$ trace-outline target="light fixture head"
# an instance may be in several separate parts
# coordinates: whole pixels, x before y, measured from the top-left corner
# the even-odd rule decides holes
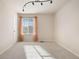
[[[22,11],[24,12],[24,8]]]
[[[42,1],[41,4],[42,5],[43,5]]]
[[[52,0],[50,2],[52,5]]]
[[[34,5],[34,2],[32,2],[32,5]]]

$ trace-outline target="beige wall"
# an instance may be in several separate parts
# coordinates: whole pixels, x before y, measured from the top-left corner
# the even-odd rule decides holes
[[[54,18],[53,20],[53,15],[49,14],[37,14],[33,15],[29,14],[31,15],[23,15],[21,16],[27,17],[31,17],[38,16],[38,29],[39,41],[54,41],[54,36],[53,38],[54,35],[53,28],[54,30],[53,25],[54,23],[53,22]],[[26,41],[28,41],[27,39]]]
[[[15,27],[16,24],[15,19],[16,21],[16,16],[15,11],[11,8],[13,8],[13,6],[5,3],[0,0],[0,55],[2,53],[7,49],[14,44],[16,40],[16,35],[17,37],[16,32],[16,27],[15,29],[16,25]],[[15,32],[14,33],[14,31],[15,31]]]
[[[55,22],[55,36],[57,40],[56,41],[70,51],[76,55],[79,56],[79,0],[70,0],[63,8],[56,13]]]
[[[53,41],[54,39],[54,35],[53,28],[54,30],[53,24],[54,26],[53,20],[54,20],[52,15],[39,15],[38,18],[38,22],[39,26],[38,24],[39,32],[39,39],[42,41]]]

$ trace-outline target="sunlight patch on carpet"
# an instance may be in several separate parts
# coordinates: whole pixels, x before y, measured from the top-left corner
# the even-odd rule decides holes
[[[25,50],[26,59],[54,59],[56,58],[52,58],[50,54],[51,53],[49,53],[39,45],[24,45],[24,52]]]

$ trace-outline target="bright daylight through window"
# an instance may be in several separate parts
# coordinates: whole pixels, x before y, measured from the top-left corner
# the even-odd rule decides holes
[[[33,33],[33,29],[34,25],[33,26],[34,22],[34,18],[30,17],[32,18],[23,17],[22,25],[23,29],[23,33],[28,34],[29,34]]]

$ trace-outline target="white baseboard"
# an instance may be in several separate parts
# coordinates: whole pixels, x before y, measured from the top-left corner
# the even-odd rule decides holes
[[[73,54],[78,57],[79,57],[79,54],[70,49],[62,43],[60,42],[56,42],[57,44],[61,46],[65,49]]]
[[[13,43],[10,44],[10,45],[0,52],[0,56],[1,55],[4,53],[16,43],[11,44]]]

